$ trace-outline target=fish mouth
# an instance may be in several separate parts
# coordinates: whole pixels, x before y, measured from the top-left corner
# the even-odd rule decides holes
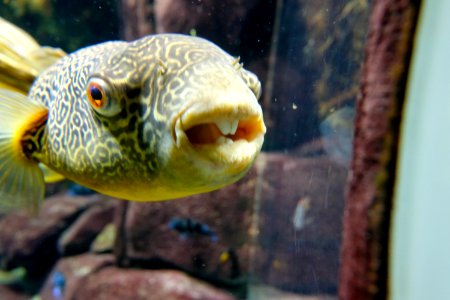
[[[266,130],[262,115],[261,107],[257,103],[254,105],[242,105],[235,107],[220,106],[214,107],[194,107],[186,110],[176,121],[174,134],[177,147],[181,147],[188,144],[195,150],[202,153],[211,159],[223,162],[238,162],[247,161],[254,158],[261,148]]]
[[[221,119],[214,122],[206,123],[201,123],[197,125],[189,126],[185,126],[189,129],[185,130],[186,135],[192,145],[197,146],[212,144],[230,144],[239,140],[244,140],[251,143],[258,135],[263,133],[261,119],[257,117],[241,119],[236,118],[228,119]]]

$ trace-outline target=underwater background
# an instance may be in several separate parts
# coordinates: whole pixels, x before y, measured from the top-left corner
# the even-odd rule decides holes
[[[257,74],[263,85],[263,92],[260,103],[263,108],[267,132],[262,153],[247,176],[237,183],[218,191],[168,202],[138,203],[110,199],[68,182],[47,186],[47,199],[39,216],[33,219],[20,214],[2,215],[0,219],[0,299],[141,299],[330,299],[336,298],[345,186],[352,145],[354,105],[358,90],[358,77],[363,56],[370,2],[365,0],[334,1],[330,0],[226,1],[146,0],[98,1],[3,0],[0,4],[0,15],[30,33],[40,44],[61,48],[69,53],[82,47],[110,40],[131,40],[152,33],[176,32],[204,37],[212,41],[234,56],[239,56],[245,67]]]

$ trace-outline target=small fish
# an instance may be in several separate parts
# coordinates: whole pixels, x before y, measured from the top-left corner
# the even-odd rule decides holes
[[[183,240],[194,235],[198,235],[209,236],[213,242],[218,240],[216,233],[207,225],[199,222],[195,220],[188,218],[173,218],[169,221],[168,226],[169,228],[178,232]]]
[[[311,205],[311,201],[309,197],[302,197],[297,203],[294,213],[292,221],[295,230],[298,231],[302,230],[305,226],[311,223],[311,218],[307,218],[307,213],[309,210]]]
[[[27,273],[25,268],[21,267],[19,267],[14,269],[6,271],[7,270],[0,270],[0,285],[11,285],[16,284],[22,282],[25,278]]]
[[[91,189],[75,183],[71,183],[67,191],[67,194],[71,196],[84,196],[96,194],[96,192]]]
[[[64,274],[58,271],[55,271],[52,275],[51,279],[52,293],[55,299],[63,299],[63,295],[66,282],[64,275]]]
[[[219,267],[222,267],[228,264],[230,265],[230,278],[236,278],[242,275],[241,269],[239,261],[239,258],[236,252],[233,248],[228,248],[222,252],[219,257]]]
[[[60,50],[40,46],[27,34],[0,17],[0,206],[5,210],[23,207],[36,212],[44,197],[44,183],[66,178],[98,192],[126,200],[141,201],[156,201],[173,199],[214,190],[232,183],[244,176],[261,150],[266,129],[258,99],[261,92],[260,82],[254,74],[244,69],[239,61],[212,43],[201,38],[176,34],[151,35],[132,42],[118,41],[104,43],[84,48],[68,55]]]
[[[117,232],[116,225],[113,223],[108,223],[96,237],[94,241],[92,242],[91,247],[91,251],[95,252],[96,253],[101,253],[112,252],[115,243]]]

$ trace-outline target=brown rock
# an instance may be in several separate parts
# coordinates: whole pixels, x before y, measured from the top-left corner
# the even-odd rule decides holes
[[[84,286],[78,290],[73,299],[96,299],[100,300],[129,299],[177,300],[232,300],[236,298],[207,284],[201,282],[186,275],[181,272],[168,270],[154,271],[130,269],[127,270],[110,267],[102,270],[90,277]]]
[[[202,300],[233,300],[235,298],[228,294],[199,281],[189,277],[181,272],[177,271],[155,271],[132,269],[122,269],[112,266],[112,257],[109,255],[83,255],[81,256],[65,258],[59,262],[54,271],[63,274],[65,281],[65,285],[62,291],[64,299],[71,300],[81,300],[90,299],[103,300],[127,299],[178,300],[187,300],[191,299]],[[41,293],[42,299],[53,299],[52,292],[54,286],[51,275]]]
[[[14,289],[7,286],[1,286],[0,284],[0,299],[5,300],[26,300],[30,299],[30,296],[14,290]]]
[[[338,166],[326,158],[301,159],[280,154],[261,154],[254,167],[244,179],[237,183],[215,192],[167,202],[151,203],[126,203],[122,206],[117,223],[119,230],[118,244],[115,252],[121,265],[129,265],[135,263],[152,267],[161,266],[155,263],[168,262],[203,277],[227,280],[252,272],[263,282],[269,284],[301,292],[335,292],[337,283],[339,244],[341,236],[341,219],[343,208],[343,191],[346,175],[346,169]],[[214,243],[210,237],[197,234],[183,239],[178,232],[169,228],[168,223],[175,217],[191,218],[206,224],[217,234],[218,240]],[[224,254],[229,249],[233,249],[232,253],[236,258],[224,259]],[[304,205],[303,212],[297,213],[295,226],[293,221],[297,211],[301,211]]]
[[[144,264],[149,267],[156,267],[155,263],[164,263],[177,266],[197,274],[230,279],[242,275],[242,271],[248,268],[248,245],[249,241],[247,233],[251,220],[251,192],[241,192],[255,187],[243,185],[232,185],[224,190],[174,201],[149,203],[140,203],[130,202],[121,207],[125,215],[123,219],[118,220],[118,240],[118,244],[115,252],[121,265],[127,266],[137,261],[140,265]],[[170,228],[168,224],[176,218],[188,218],[196,222],[207,225],[217,237],[217,242],[214,237],[197,233],[184,237],[182,233]],[[222,253],[232,248],[232,256],[236,252],[239,260],[231,260],[222,264],[219,259]],[[254,172],[249,177],[255,176]]]
[[[118,200],[109,199],[111,200],[103,201],[90,208],[79,217],[61,236],[58,241],[58,248],[61,255],[72,255],[87,252],[90,248],[92,242],[95,238],[108,223],[112,222],[115,209],[118,203]]]
[[[280,300],[337,300],[338,298],[334,296],[326,295],[302,295],[285,292],[274,288],[269,286],[253,285],[249,287],[249,299],[266,300],[275,300],[273,299]]]
[[[100,200],[104,196],[96,195],[89,197],[72,197],[64,195],[56,195],[45,201],[43,207],[40,212],[35,218],[18,213],[8,215],[0,220],[0,255],[3,268],[10,269],[17,267],[24,267],[27,271],[27,277],[37,278],[45,274],[58,257],[56,244],[59,236],[78,216],[81,212]]]
[[[85,287],[86,282],[90,281],[94,273],[105,267],[113,265],[114,261],[113,257],[110,255],[96,255],[86,254],[84,255],[76,256],[64,258],[59,261],[47,279],[40,293],[41,299],[54,299],[55,288],[59,288],[55,284],[55,274],[57,273],[64,278],[64,284],[59,286],[64,300],[79,299],[84,299],[75,297],[81,288]],[[83,298],[86,299],[99,299],[96,297],[91,298]]]

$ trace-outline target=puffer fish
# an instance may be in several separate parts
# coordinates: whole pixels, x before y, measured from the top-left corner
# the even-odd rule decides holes
[[[247,172],[261,149],[266,129],[258,99],[261,92],[261,85],[256,75],[244,69],[238,58],[232,57],[213,43],[201,38],[175,34],[150,35],[132,42],[114,41],[83,48],[69,55],[63,55],[55,49],[41,47],[26,33],[4,20],[0,20],[0,78],[0,174],[0,205],[5,209],[20,207],[36,210],[44,197],[45,182],[66,178],[101,193],[122,199],[137,201],[152,201],[167,200],[214,190],[235,182]],[[24,80],[34,79],[29,90]]]

